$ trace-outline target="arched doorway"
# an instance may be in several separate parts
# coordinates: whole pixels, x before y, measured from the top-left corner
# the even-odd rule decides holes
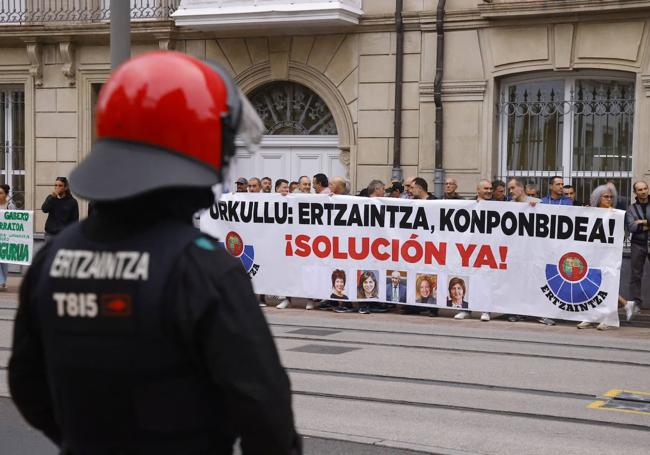
[[[251,92],[248,97],[263,121],[266,130],[261,149],[258,153],[252,154],[242,147],[238,148],[234,174],[248,178],[267,176],[275,180],[281,177],[290,181],[296,180],[302,175],[312,176],[317,173],[322,172],[329,176],[345,176],[347,171],[340,159],[339,141],[336,124],[330,110],[322,98],[309,88],[297,83],[288,81],[276,81],[264,85]]]

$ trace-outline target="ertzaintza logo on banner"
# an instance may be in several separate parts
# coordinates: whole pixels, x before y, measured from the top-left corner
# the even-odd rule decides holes
[[[259,265],[254,263],[255,252],[254,251],[254,246],[250,244],[245,244],[241,236],[237,233],[231,230],[226,236],[224,242],[220,242],[232,256],[239,258],[250,277],[252,277],[256,275],[260,267]]]
[[[584,312],[596,308],[604,301],[608,293],[600,290],[602,283],[602,273],[600,269],[590,268],[585,258],[576,252],[570,252],[563,255],[557,264],[547,264],[545,270],[546,284],[541,287],[541,291],[549,301],[563,311],[574,312]]]

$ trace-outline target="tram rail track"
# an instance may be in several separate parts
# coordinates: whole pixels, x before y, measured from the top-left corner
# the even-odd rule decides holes
[[[588,425],[646,432],[650,431],[650,422],[648,425],[618,422],[604,420],[545,414],[481,407],[417,401],[367,396],[351,395],[318,391],[304,390],[294,388],[291,392],[295,395],[316,398],[380,404],[391,406],[404,406],[486,414],[498,416],[517,417],[537,420]],[[475,383],[466,383],[440,380],[348,372],[325,370],[294,368],[290,367],[285,369],[291,373],[306,374],[324,376],[333,376],[366,380],[391,381],[400,384],[412,384],[435,385],[473,389],[481,389],[496,392],[512,392],[527,395],[547,396],[587,402],[600,398],[595,395],[547,390],[514,387]],[[8,369],[0,366],[0,371]]]
[[[287,367],[286,370],[291,373],[308,374],[312,375],[350,378],[368,380],[394,382],[400,384],[413,384],[443,386],[470,389],[505,392],[511,392],[529,395],[548,396],[566,398],[578,400],[596,400],[598,396],[590,394],[570,392],[565,392],[542,389],[522,388],[518,387],[476,383],[410,377],[343,371]]]
[[[329,399],[358,402],[381,404],[393,406],[405,406],[421,408],[437,409],[464,412],[469,412],[499,416],[526,418],[541,421],[551,421],[566,424],[578,424],[638,431],[645,432],[650,431],[650,425],[616,422],[593,419],[545,414],[539,414],[526,412],[483,408],[475,406],[464,406],[447,404],[372,397],[347,395],[323,392],[319,392],[300,390],[293,390],[293,395],[325,399]]]
[[[404,349],[411,349],[442,352],[456,352],[461,353],[482,354],[496,356],[507,356],[554,360],[573,361],[577,362],[606,364],[622,366],[629,366],[645,368],[650,368],[650,363],[644,363],[602,359],[596,359],[538,354],[500,351],[497,352],[489,350],[427,346],[423,345],[416,345],[362,341],[356,340],[340,340],[317,337],[294,336],[274,335],[274,339],[291,340],[336,344],[367,346]]]
[[[343,332],[371,333],[375,334],[392,335],[421,337],[444,338],[511,343],[528,344],[532,345],[549,346],[566,347],[568,343],[562,343],[543,340],[531,340],[515,338],[491,337],[473,335],[457,334],[428,333],[424,332],[410,332],[394,330],[385,330],[361,328],[353,328],[336,326],[318,325],[277,323],[269,322],[269,327],[287,327],[299,329],[310,329],[331,330]],[[650,354],[650,349],[619,347],[621,346],[611,346],[599,344],[590,344],[585,346],[577,345],[571,345],[572,348],[579,349],[603,349],[613,351],[633,352]]]
[[[359,371],[346,361],[338,365],[313,369],[310,364],[288,365],[287,371],[291,374],[296,398],[301,397],[332,401],[325,408],[336,407],[337,400],[348,402],[352,407],[365,403],[385,406],[387,413],[401,414],[400,407],[456,412],[469,412],[479,415],[510,418],[519,418],[538,422],[542,428],[546,422],[570,426],[578,425],[649,433],[650,421],[644,418],[630,419],[600,411],[586,411],[590,404],[606,399],[607,385],[600,391],[592,389],[587,394],[580,388],[554,390],[553,384],[529,383],[520,387],[517,383],[488,384],[479,376],[467,382],[459,381],[450,376],[437,379],[435,373],[423,377],[414,369],[413,376],[403,375],[399,370],[370,372]],[[315,324],[268,321],[276,339],[283,343],[283,351],[287,349],[286,340],[302,344],[374,347],[390,357],[389,349],[418,350],[422,352],[460,352],[485,355],[513,356],[537,362],[547,360],[580,362],[614,368],[627,367],[650,368],[650,356],[645,356],[650,350],[641,345],[626,347],[620,345],[610,346],[591,338],[582,346],[575,343],[575,338],[566,342],[559,342],[551,337],[547,340],[523,337],[502,332],[493,336],[489,333],[431,333],[412,326],[404,329],[389,327],[351,327],[320,322]],[[545,354],[540,348],[544,347],[573,348],[565,356],[561,352]],[[291,333],[299,329],[314,329],[332,332],[320,334]],[[624,354],[628,355],[623,361],[615,358]],[[308,402],[310,406],[321,406],[316,402]],[[444,346],[434,346],[438,341]],[[403,390],[413,390],[409,395]],[[521,350],[512,349],[516,344]],[[487,347],[480,348],[483,341]]]

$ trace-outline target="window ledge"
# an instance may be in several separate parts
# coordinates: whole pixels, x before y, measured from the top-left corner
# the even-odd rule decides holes
[[[240,2],[223,0],[217,4],[188,0],[184,0],[172,15],[176,25],[180,27],[190,27],[206,30],[263,26],[268,27],[299,26],[311,26],[354,25],[359,24],[359,19],[363,13],[360,0],[320,1],[309,0],[295,1],[260,1],[251,6],[249,2]],[[243,3],[249,3],[246,7]]]
[[[637,10],[644,9],[650,9],[650,1],[646,0],[491,0],[490,2],[484,1],[477,6],[482,18],[487,19],[505,19],[519,17],[554,16],[567,14]]]

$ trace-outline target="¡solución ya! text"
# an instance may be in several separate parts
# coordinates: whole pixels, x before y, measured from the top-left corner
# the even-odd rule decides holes
[[[448,246],[447,242],[418,241],[418,234],[413,234],[406,240],[395,238],[346,237],[319,235],[314,237],[304,234],[295,236],[288,234],[285,237],[285,256],[290,257],[296,256],[305,258],[312,256],[322,259],[359,260],[370,260],[398,262],[432,264],[443,266],[447,263]],[[459,254],[462,267],[480,268],[484,267],[503,270],[507,269],[508,246],[500,246],[454,243],[455,251]]]

